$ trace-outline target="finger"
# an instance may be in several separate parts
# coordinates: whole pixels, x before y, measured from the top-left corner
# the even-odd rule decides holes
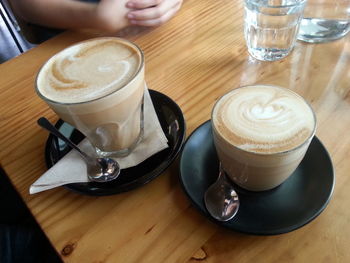
[[[129,8],[134,9],[141,9],[148,8],[150,7],[159,5],[160,3],[164,1],[165,0],[131,0],[125,5]]]
[[[165,14],[162,16],[158,18],[146,20],[130,20],[130,23],[134,25],[145,26],[151,27],[154,26],[158,26],[163,24],[172,18],[175,14],[178,11],[179,7],[177,7],[170,10]]]
[[[127,16],[129,19],[136,20],[150,20],[159,18],[163,16],[178,5],[179,5],[179,2],[171,1],[165,1],[160,4],[160,5],[153,7],[140,10],[136,10],[129,12]]]

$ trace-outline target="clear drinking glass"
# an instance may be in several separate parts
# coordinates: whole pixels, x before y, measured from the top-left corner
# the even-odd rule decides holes
[[[248,49],[250,55],[259,60],[268,61],[273,61],[284,58],[286,56],[291,52],[294,46],[298,32],[300,23],[305,5],[306,0],[245,0],[244,33]]]
[[[350,0],[308,0],[305,7],[304,14],[304,18],[302,19],[298,36],[298,39],[310,43],[318,43],[332,41],[341,38],[350,32]]]

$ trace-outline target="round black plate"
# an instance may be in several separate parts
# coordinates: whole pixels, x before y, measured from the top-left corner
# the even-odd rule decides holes
[[[70,184],[65,186],[69,189],[83,194],[92,195],[111,195],[130,190],[143,185],[149,182],[161,174],[175,159],[181,150],[185,140],[185,121],[181,110],[175,102],[165,95],[159,92],[153,90],[149,90],[153,104],[162,128],[168,140],[168,148],[152,156],[137,166],[122,170],[120,175],[116,180],[106,183],[93,183],[95,182]],[[46,152],[45,150],[46,163],[49,168],[59,161],[63,156],[69,152],[71,148],[62,141],[51,135],[50,135],[46,144]],[[61,120],[56,123],[56,127],[74,142],[78,143],[85,137],[80,132]]]
[[[204,204],[204,194],[207,188],[216,180],[218,173],[219,163],[214,144],[213,143],[211,122],[207,121],[195,130],[188,139],[185,145],[181,156],[180,165],[180,180],[184,190],[192,202],[194,206],[206,216],[217,223],[229,229],[241,232],[259,235],[269,235],[285,233],[301,227],[317,217],[327,205],[333,192],[334,184],[334,174],[331,160],[326,150],[319,140],[315,136],[302,162],[290,178],[281,185],[272,190],[260,192],[252,192],[237,187],[237,191],[239,195],[241,203],[238,213],[234,218],[226,222],[219,222],[212,218],[207,211]]]

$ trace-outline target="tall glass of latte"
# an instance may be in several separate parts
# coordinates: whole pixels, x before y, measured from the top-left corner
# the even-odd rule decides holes
[[[291,90],[274,86],[255,85],[238,88],[231,91],[220,98],[215,105],[212,112],[213,137],[218,156],[224,170],[232,181],[241,187],[253,191],[260,191],[272,189],[283,183],[295,170],[303,158],[315,133],[316,127],[316,117],[310,105],[300,96]]]
[[[82,132],[96,149],[98,156],[113,156],[117,157],[124,156],[130,153],[140,140],[143,132],[143,97],[145,85],[144,80],[144,58],[143,53],[137,45],[126,40],[118,38],[107,37],[93,39],[81,42],[67,48],[50,58],[39,71],[36,81],[36,90],[39,95],[62,119]]]

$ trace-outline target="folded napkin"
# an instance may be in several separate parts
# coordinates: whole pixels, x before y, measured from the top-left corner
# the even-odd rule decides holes
[[[147,88],[145,88],[144,103],[144,133],[143,138],[133,151],[128,156],[120,158],[114,158],[119,162],[121,169],[123,169],[137,165],[156,153],[168,147],[167,139],[161,127],[157,116],[149,93]],[[36,181],[31,185],[29,190],[30,194],[36,193],[57,187],[63,185],[73,183],[80,183],[89,181],[86,170],[86,165],[82,158],[75,150],[72,150],[67,154],[58,162],[46,172]],[[95,150],[88,140],[84,139],[79,145],[81,149],[92,156],[95,155]]]

